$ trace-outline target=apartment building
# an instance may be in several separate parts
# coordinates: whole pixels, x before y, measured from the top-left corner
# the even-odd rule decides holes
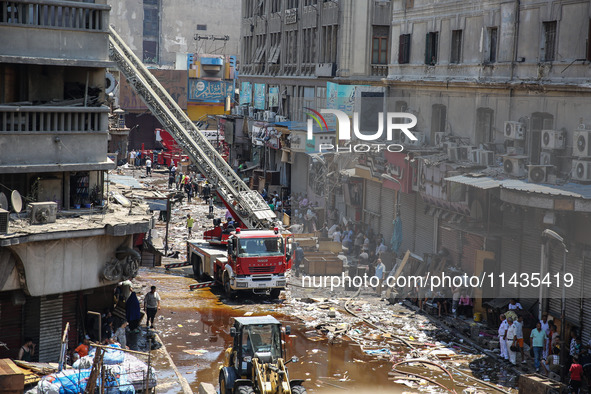
[[[25,337],[32,337],[37,344],[39,361],[57,361],[60,353],[60,338],[66,322],[70,323],[70,345],[77,343],[83,328],[87,310],[102,310],[112,302],[112,292],[117,282],[137,273],[137,253],[132,250],[134,236],[146,232],[151,226],[150,215],[127,208],[123,213],[105,200],[107,171],[115,168],[115,163],[106,157],[109,134],[109,109],[105,92],[107,66],[111,66],[108,51],[109,6],[103,1],[59,1],[47,0],[20,2],[1,0],[0,5],[0,93],[0,271],[0,341],[8,346],[0,348],[0,357],[15,357]],[[115,263],[119,268],[113,276],[111,268]]]

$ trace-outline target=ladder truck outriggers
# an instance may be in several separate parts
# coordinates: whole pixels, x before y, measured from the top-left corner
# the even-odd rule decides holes
[[[191,159],[200,172],[206,177],[223,203],[237,223],[234,232],[220,226],[221,220],[214,220],[215,229],[205,232],[205,241],[187,241],[187,260],[193,267],[194,274],[197,279],[208,276],[221,283],[229,297],[240,291],[264,292],[272,297],[277,297],[286,284],[285,274],[290,264],[290,255],[285,233],[280,233],[274,222],[276,216],[258,192],[251,190],[234,171],[215,149],[199,129],[189,118],[115,31],[110,26],[109,51],[111,60],[115,62],[121,72],[152,113]]]

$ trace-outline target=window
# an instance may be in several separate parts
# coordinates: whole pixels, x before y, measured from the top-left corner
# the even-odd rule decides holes
[[[591,18],[589,21],[588,31],[587,42],[586,55],[586,59],[587,61],[591,61]]]
[[[388,46],[389,28],[384,26],[373,26],[372,56],[371,63],[374,64],[388,64]]]
[[[488,35],[488,40],[487,57],[486,61],[489,63],[495,63],[497,59],[497,49],[498,31],[498,27],[492,27],[487,29]]]
[[[143,62],[146,63],[157,63],[158,61],[158,47],[157,42],[153,41],[145,40],[143,42]]]
[[[200,31],[206,31],[207,29],[207,25],[205,24],[197,24],[197,28],[196,29]]]
[[[435,141],[435,132],[445,132],[446,126],[446,106],[439,104],[433,104],[432,109],[431,128],[430,141]]]
[[[494,111],[489,108],[477,108],[477,115],[475,143],[476,144],[486,143],[494,141],[493,128],[492,129],[493,123]]]
[[[462,30],[453,30],[452,35],[451,52],[450,63],[456,64],[461,62],[462,46]]]
[[[438,32],[430,32],[426,34],[426,41],[425,60],[425,64],[430,65],[436,65],[438,58]]]
[[[143,7],[144,14],[143,23],[143,63],[158,63],[159,59],[159,47],[160,25],[160,10],[159,1],[155,0],[144,0]]]
[[[276,13],[281,11],[281,0],[272,0],[271,3],[271,11],[272,13]]]
[[[398,64],[406,64],[410,62],[410,52],[411,34],[403,34],[399,36],[399,43]]]
[[[555,56],[556,48],[555,48],[557,28],[557,23],[555,20],[550,22],[543,22],[544,38],[544,46],[542,49],[542,59],[547,62],[555,60]]]

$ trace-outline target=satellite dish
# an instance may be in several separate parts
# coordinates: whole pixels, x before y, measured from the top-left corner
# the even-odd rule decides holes
[[[6,210],[8,210],[9,209],[8,200],[6,196],[3,192],[0,192],[0,208]]]
[[[13,210],[16,213],[20,213],[22,209],[22,199],[20,193],[16,190],[14,190],[11,194],[11,202]]]

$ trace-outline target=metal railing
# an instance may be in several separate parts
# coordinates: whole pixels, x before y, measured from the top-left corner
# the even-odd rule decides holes
[[[23,25],[81,30],[102,31],[104,14],[110,11],[110,6],[88,3],[79,3],[75,4],[70,1],[63,1],[41,0],[32,1],[28,0],[0,0],[0,24]]]
[[[71,107],[9,106],[0,106],[0,133],[5,132],[99,132],[108,130],[106,123],[108,119],[108,108],[104,107]]]

